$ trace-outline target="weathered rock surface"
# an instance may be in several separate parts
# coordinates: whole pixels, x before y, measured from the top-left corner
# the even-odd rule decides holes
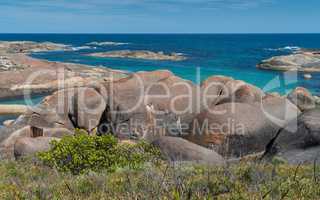
[[[4,53],[2,52],[9,53],[26,53],[39,52],[48,51],[65,50],[69,50],[72,48],[71,47],[67,45],[54,43],[48,42],[43,42],[41,43],[29,41],[0,41],[0,53]]]
[[[92,88],[87,88],[80,87],[76,88],[72,88],[58,91],[51,95],[46,97],[39,106],[35,108],[29,113],[23,117],[28,118],[27,123],[28,125],[40,128],[67,128],[65,129],[81,128],[90,131],[97,127],[102,114],[106,107],[106,103],[104,99],[96,90]],[[76,123],[78,127],[74,127],[74,123]],[[71,121],[70,116],[73,116]]]
[[[284,126],[291,121],[297,118],[300,114],[301,113],[297,106],[290,102],[287,98],[283,97],[274,96],[272,97],[266,98],[262,100],[262,103],[257,103],[256,106],[258,106],[263,112],[266,117],[275,124],[276,124],[281,127]]]
[[[225,162],[219,154],[227,157],[232,156],[237,157],[263,151],[265,147],[275,136],[279,129],[292,120],[296,119],[300,112],[297,106],[303,111],[308,110],[310,105],[311,94],[296,89],[292,94],[298,94],[296,100],[289,95],[287,99],[278,95],[266,94],[258,88],[245,82],[233,79],[229,77],[217,76],[210,77],[199,86],[181,78],[165,70],[149,72],[139,72],[132,74],[100,68],[95,68],[83,65],[49,62],[30,58],[22,54],[11,54],[6,52],[6,64],[14,66],[13,68],[3,68],[0,72],[0,98],[15,97],[22,95],[25,90],[30,90],[32,94],[53,93],[45,98],[38,107],[29,110],[17,120],[5,129],[0,129],[0,145],[1,155],[13,156],[14,151],[17,157],[32,154],[43,148],[48,148],[48,137],[60,138],[64,136],[73,134],[74,128],[81,128],[91,131],[106,119],[112,125],[129,125],[126,131],[141,136],[159,147],[167,158],[173,161],[195,161],[219,165]],[[177,54],[169,55],[158,53],[141,51],[135,52],[120,51],[101,53],[102,56],[163,60],[184,60],[183,56]],[[30,138],[33,128],[39,129],[42,134],[40,138]],[[28,82],[35,72],[41,72],[43,69],[44,73],[33,77],[33,80]],[[20,50],[24,53],[38,50],[28,46],[29,50]],[[59,80],[62,71],[64,77],[62,85]],[[190,141],[174,137],[168,135],[182,136]],[[122,127],[115,127],[117,133],[123,131]],[[15,47],[13,53],[20,52],[19,47]],[[213,148],[214,152],[201,146]],[[317,141],[317,137],[313,133],[312,138]],[[191,128],[181,126],[191,124]],[[295,152],[302,149],[294,147]],[[293,151],[282,151],[289,154]],[[125,137],[119,139],[131,139]]]
[[[225,164],[225,160],[218,154],[212,150],[207,149],[203,147],[197,145],[181,138],[175,137],[170,137],[164,136],[166,137],[161,137],[153,142],[154,145],[159,148],[163,155],[169,160],[173,162],[186,161],[198,162],[201,163],[215,165],[221,165]]]
[[[225,86],[228,82],[234,80],[230,77],[222,76],[211,76],[201,83],[201,89],[203,92],[204,98],[203,96],[204,105],[210,106],[212,104],[217,104],[222,97],[221,96],[229,89]]]
[[[318,52],[298,52],[298,53],[290,55],[284,56],[277,56],[263,61],[257,65],[258,68],[265,69],[273,70],[290,71],[296,71],[315,72],[319,72],[320,70],[320,53]]]
[[[13,155],[14,149],[14,145],[16,141],[20,138],[26,137],[30,137],[31,135],[31,131],[30,126],[27,126],[17,130],[10,134],[8,134],[6,138],[1,138],[0,145],[0,152],[1,158],[10,159],[14,157],[14,153]]]
[[[262,90],[252,85],[239,80],[230,80],[232,81],[228,81],[225,85],[225,89],[223,90],[218,102],[218,104],[228,103],[229,102],[249,103],[261,102],[261,101],[265,94]]]
[[[302,87],[297,87],[297,88],[289,93],[287,97],[291,102],[297,106],[298,106],[301,111],[309,110],[315,108],[316,104],[316,100],[308,90]]]
[[[316,105],[316,106],[320,106],[320,97],[318,96],[314,96],[315,101]]]
[[[34,138],[28,137],[22,137],[18,139],[17,139],[14,145],[14,156],[17,160],[18,159],[22,157],[34,155],[37,153],[47,151],[50,149],[50,143],[54,140],[58,141],[60,140],[59,138],[47,137],[38,137]]]
[[[320,109],[314,109],[305,112],[300,116],[297,121],[293,121],[289,123],[285,129],[280,133],[273,144],[273,149],[269,152],[275,153],[279,156],[285,159],[290,163],[294,164],[305,163],[313,163],[314,160],[318,158],[320,151],[320,122]]]
[[[175,76],[170,72],[165,71],[156,71],[152,72],[141,72],[134,74],[130,77],[122,79],[113,83],[113,90],[112,101],[114,104],[114,110],[118,108],[122,111],[127,111],[122,114],[121,119],[134,119],[130,122],[136,123],[144,127],[135,127],[140,130],[134,130],[140,135],[144,135],[144,133],[151,135],[156,132],[162,135],[168,133],[167,126],[173,127],[173,132],[179,132],[178,124],[183,123],[189,124],[197,112],[197,107],[201,103],[196,99],[202,95],[197,93],[201,90],[191,82]],[[157,125],[158,129],[148,130],[146,129],[151,129]],[[163,129],[158,128],[163,126]]]
[[[130,58],[137,59],[156,60],[166,60],[177,61],[181,61],[186,59],[186,57],[176,53],[168,54],[170,55],[165,54],[162,52],[157,52],[137,50],[138,51],[125,50],[121,50],[119,51],[112,51],[108,52],[98,53],[88,54],[91,56],[97,57],[116,58]]]
[[[282,131],[278,137],[275,144],[280,151],[285,151],[293,149],[304,149],[315,146],[320,144],[320,109],[314,109],[305,112],[300,116],[297,121],[293,121],[288,124],[287,128]]]
[[[5,56],[12,61],[16,66],[20,66],[18,70],[14,70],[10,69],[6,71],[0,71],[0,98],[10,98],[22,96],[29,91],[31,95],[40,94],[47,94],[55,91],[59,89],[88,86],[89,87],[95,87],[100,84],[113,80],[114,80],[128,76],[126,73],[105,68],[100,68],[77,64],[52,62],[34,59],[22,54],[10,54]]]
[[[279,107],[284,106],[284,102],[276,102],[264,103],[263,109],[257,105],[253,105],[241,103],[227,103],[209,107],[211,110],[204,111],[198,115],[190,126],[191,127],[190,134],[183,136],[187,139],[198,144],[215,149],[220,154],[226,156],[233,156],[237,157],[246,155],[252,153],[263,151],[266,144],[274,137],[281,126],[296,117],[298,112],[297,108],[294,106],[288,110],[286,109],[281,110]],[[286,112],[291,113],[289,116]]]
[[[229,77],[219,76],[211,76],[201,84],[201,88],[203,92],[204,104],[208,106],[212,104],[220,104],[234,102],[245,103],[249,103],[261,102],[262,98],[265,96],[264,92],[260,89],[252,85],[239,80],[235,80]]]

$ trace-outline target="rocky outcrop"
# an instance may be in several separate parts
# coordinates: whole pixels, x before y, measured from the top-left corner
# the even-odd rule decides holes
[[[10,159],[14,157],[14,153],[13,155],[14,149],[14,145],[19,138],[27,137],[31,137],[31,130],[30,126],[27,126],[12,132],[11,134],[7,135],[7,138],[3,139],[2,137],[0,143],[0,156],[1,158]]]
[[[275,97],[266,98],[262,100],[262,103],[258,104],[256,104],[263,112],[265,116],[269,118],[269,120],[281,127],[286,125],[290,121],[295,119],[300,115],[300,111],[297,106],[290,102],[287,98],[283,97],[273,96]]]
[[[124,112],[120,115],[121,121],[129,120],[133,125],[137,124],[138,127],[134,126],[133,128],[135,132],[145,136],[148,135],[148,140],[152,139],[152,135],[181,134],[181,128],[179,128],[179,124],[189,124],[200,109],[196,107],[201,104],[198,99],[201,95],[199,86],[194,85],[193,83],[175,76],[171,73],[167,71],[155,71],[153,72],[142,72],[136,73],[131,76],[112,83],[113,85],[113,95],[104,95],[106,96],[110,96],[109,101],[111,100],[114,106],[114,108]]]
[[[74,121],[71,123],[75,123],[77,127],[74,128],[81,128],[90,131],[97,127],[99,123],[101,116],[105,109],[107,105],[102,95],[99,94],[95,89],[79,87],[80,88],[74,88],[62,90],[59,91],[50,96],[46,97],[43,101],[40,106],[46,110],[50,110],[57,114],[64,121],[69,121],[71,116]]]
[[[127,50],[123,50],[119,51],[114,51],[99,53],[93,53],[88,55],[96,57],[115,58],[129,58],[136,59],[155,60],[163,60],[180,61],[184,60],[187,58],[179,54],[175,53],[169,54],[168,55],[161,52],[144,51],[140,50],[135,51]]]
[[[47,137],[60,138],[61,138],[68,135],[72,135],[75,133],[69,129],[59,127],[51,128],[36,127],[28,125],[24,125],[29,123],[24,121],[23,125],[19,123],[19,126],[12,125],[4,130],[0,130],[1,137],[0,140],[0,158],[11,159],[14,157],[14,147],[17,141],[22,138]],[[37,134],[35,129],[39,129],[37,130],[42,134],[35,135]],[[39,141],[43,141],[40,138]],[[36,145],[34,148],[38,148]]]
[[[69,50],[72,48],[71,47],[67,45],[54,43],[48,42],[43,42],[41,43],[29,41],[0,41],[0,53],[29,53],[38,52],[62,50]]]
[[[320,104],[320,97],[318,96],[313,96],[315,100],[316,106],[318,106],[319,108]]]
[[[238,157],[257,152],[263,151],[265,146],[276,134],[278,130],[288,122],[296,118],[299,112],[297,108],[288,101],[274,100],[270,100],[260,105],[253,105],[241,103],[227,103],[210,107],[210,109],[204,111],[198,115],[190,126],[191,127],[190,134],[183,136],[187,139],[200,145],[212,148],[222,155]],[[288,102],[289,106],[285,105]],[[285,108],[279,109],[285,106]]]
[[[291,102],[297,106],[298,106],[301,111],[309,110],[315,108],[316,104],[316,100],[308,90],[302,87],[297,87],[297,88],[290,92],[287,97]]]
[[[197,145],[181,138],[175,137],[162,137],[157,139],[152,143],[157,147],[158,147],[163,155],[170,161],[174,162],[189,161],[213,165],[221,165],[225,164],[225,160],[218,154],[212,150],[207,149],[203,147]]]
[[[6,57],[19,66],[19,70],[0,71],[0,98],[11,98],[23,96],[27,92],[33,95],[40,94],[46,94],[51,93],[60,89],[79,87],[96,87],[100,84],[121,78],[126,77],[126,73],[114,70],[110,70],[106,68],[98,68],[84,65],[76,64],[52,62],[34,59],[21,54],[11,54]]]
[[[211,104],[216,104],[214,105],[220,104],[233,102],[246,103],[252,104],[251,103],[261,102],[262,98],[265,96],[264,92],[260,89],[252,85],[239,80],[235,80],[229,77],[219,76],[211,76],[201,84],[201,88],[203,93],[203,98],[205,106],[211,106]]]
[[[225,162],[220,155],[228,157],[237,157],[264,151],[269,142],[275,138],[278,131],[291,121],[296,119],[300,112],[297,106],[303,111],[308,110],[309,102],[305,105],[302,100],[311,96],[304,91],[296,90],[291,94],[298,93],[296,102],[290,95],[286,98],[276,94],[266,94],[260,89],[247,83],[227,77],[219,76],[210,77],[199,86],[174,75],[170,71],[164,70],[128,74],[99,68],[91,68],[81,65],[49,62],[33,59],[23,55],[10,55],[13,61],[24,67],[16,71],[0,71],[0,98],[21,95],[23,91],[28,90],[35,94],[46,92],[53,93],[48,96],[37,106],[30,109],[17,120],[9,125],[4,130],[0,129],[0,146],[4,154],[13,156],[14,144],[17,144],[16,153],[17,157],[37,151],[31,148],[46,137],[60,138],[64,136],[73,134],[75,128],[85,129],[89,132],[93,130],[99,135],[112,133],[124,141],[143,138],[159,147],[168,159],[174,161],[195,161],[206,163],[220,164]],[[27,77],[43,69],[51,72],[40,76],[30,83],[26,83]],[[61,86],[59,82],[59,70],[63,71],[65,81]],[[108,125],[107,129],[100,129],[102,124]],[[29,138],[39,136],[43,139]],[[185,138],[170,137],[167,136],[177,136]],[[122,137],[121,133],[129,134]],[[214,149],[209,151],[206,147]]]
[[[240,103],[227,103],[215,106],[211,106],[210,110],[204,111],[198,115],[190,126],[191,126],[190,134],[183,136],[188,140],[206,147],[212,148],[220,154],[224,156],[233,156],[237,157],[246,155],[252,153],[262,151],[266,143],[273,137],[277,130],[277,126],[273,125],[264,115],[260,109],[252,105]]]
[[[38,137],[34,138],[28,137],[24,137],[17,139],[14,145],[14,155],[15,159],[20,159],[18,158],[34,155],[37,153],[47,151],[49,150],[51,145],[50,145],[53,140],[57,141],[61,140],[59,138],[47,137]]]
[[[306,163],[313,163],[316,158],[317,160],[320,152],[320,123],[319,125],[320,117],[320,109],[314,109],[305,112],[300,116],[299,116],[298,120],[294,120],[289,123],[286,128],[282,130],[273,143],[272,148],[269,152],[283,158],[289,162],[293,164]]]
[[[218,104],[228,103],[229,102],[249,103],[261,102],[261,101],[265,94],[262,90],[252,85],[239,80],[230,80],[232,81],[228,81],[225,85],[225,89],[223,90],[221,95],[218,101]]]
[[[316,72],[320,72],[320,53],[318,52],[299,52],[294,54],[285,56],[277,56],[263,61],[257,65],[258,68],[271,70],[292,71]]]

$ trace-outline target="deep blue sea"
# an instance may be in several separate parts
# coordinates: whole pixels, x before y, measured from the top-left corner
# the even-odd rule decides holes
[[[198,82],[212,75],[222,75],[231,76],[258,86],[266,91],[276,91],[284,93],[297,86],[302,86],[307,88],[315,94],[320,95],[320,74],[312,74],[313,78],[310,80],[303,79],[303,73],[286,75],[282,72],[262,70],[256,68],[256,64],[265,59],[273,56],[291,54],[293,49],[300,48],[320,48],[320,34],[0,34],[0,40],[12,41],[19,40],[37,41],[40,42],[47,41],[71,45],[76,49],[66,52],[60,51],[31,54],[34,57],[54,61],[58,61],[78,63],[101,66],[130,71],[145,71],[161,69],[167,69],[182,77],[193,81]],[[97,58],[86,56],[86,53],[110,51],[112,50],[141,50],[162,51],[166,53],[170,53],[174,52],[183,54],[189,58],[182,62],[167,61],[157,61],[128,59],[106,58]],[[113,45],[109,43],[102,45],[87,45],[91,42],[115,42],[119,45]],[[200,78],[197,78],[197,69],[200,68]]]

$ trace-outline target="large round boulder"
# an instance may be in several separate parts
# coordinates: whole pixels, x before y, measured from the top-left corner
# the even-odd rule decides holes
[[[215,165],[222,165],[226,162],[225,161],[222,157],[214,151],[190,142],[182,138],[176,137],[171,137],[166,136],[156,139],[153,143],[154,145],[159,148],[162,154],[169,160],[173,162],[185,161],[189,161],[199,163]]]
[[[260,102],[264,96],[264,92],[260,89],[250,84],[240,80],[235,80],[229,77],[221,76],[211,76],[201,84],[201,88],[203,92],[203,97],[207,106],[211,106],[211,104],[220,104],[232,102],[247,103],[251,103]]]
[[[297,87],[297,88],[290,93],[289,93],[287,97],[291,102],[297,106],[298,106],[301,111],[309,110],[315,108],[316,104],[316,100],[308,90],[302,87]]]
[[[40,128],[65,128],[72,129],[74,128],[71,122],[65,113],[65,115],[59,115],[56,111],[46,107],[42,105],[39,106],[34,108],[33,108],[25,114],[21,116],[19,120],[21,121],[22,117],[25,124],[26,125],[32,126]]]
[[[171,113],[181,118],[181,121],[185,123],[190,122],[194,116],[194,113],[200,112],[201,108],[201,99],[196,97],[201,96],[199,86],[194,85],[191,81],[185,80],[179,77],[175,76],[170,76],[151,85],[147,89],[144,99],[145,104],[151,104],[154,106],[155,112],[160,114]]]
[[[62,118],[63,124],[67,121],[70,122],[70,116],[72,117],[71,121],[74,127],[74,122],[78,127],[75,128],[82,128],[89,131],[93,129],[98,126],[100,118],[102,114],[106,107],[106,103],[102,95],[99,94],[95,89],[91,88],[86,88],[81,87],[75,88],[64,89],[57,92],[52,95],[45,98],[41,105],[45,110],[54,111],[52,112],[57,113],[60,118]],[[39,116],[42,117],[42,115]]]
[[[213,148],[215,150],[220,154],[224,156],[231,156],[238,157],[253,153],[264,151],[266,144],[276,135],[277,131],[289,121],[297,117],[297,109],[291,108],[292,110],[279,109],[283,104],[283,102],[265,102],[263,109],[260,106],[252,104],[236,103],[229,103],[213,106],[209,109],[204,111],[198,115],[190,126],[189,134],[183,136],[191,141],[204,146]],[[286,112],[290,112],[290,114],[288,118]]]
[[[219,99],[218,104],[226,103],[230,102],[249,103],[261,102],[261,101],[264,96],[265,95],[263,91],[257,87],[243,81],[239,80],[230,80],[232,81],[228,81],[225,85],[225,88],[222,93],[221,96],[220,101]]]
[[[10,159],[14,158],[13,157],[13,155],[14,145],[19,138],[28,137],[32,136],[31,135],[31,127],[29,126],[25,126],[27,127],[24,127],[15,131],[14,131],[7,136],[7,138],[3,139],[0,144],[0,154],[1,158]]]
[[[298,120],[294,120],[290,122],[284,130],[280,133],[275,142],[278,150],[283,151],[287,151],[293,149],[304,149],[315,146],[320,145],[320,109],[314,109],[305,112],[299,116]]]
[[[286,128],[283,129],[275,139],[270,148],[268,153],[274,154],[285,159],[290,163],[294,164],[305,163],[312,163],[317,160],[320,153],[320,109],[314,109],[305,112],[299,116],[298,120],[294,120],[289,123]]]
[[[131,77],[112,83],[113,84],[110,90],[113,94],[105,94],[106,98],[108,98],[108,102],[112,102],[114,117],[132,124],[130,124],[131,130],[140,135],[146,136],[145,139],[150,140],[155,136],[171,134],[170,133],[172,129],[173,134],[178,134],[181,132],[179,124],[189,124],[192,120],[197,112],[200,112],[201,109],[196,107],[201,104],[199,99],[197,102],[197,96],[201,96],[198,92],[200,91],[199,86],[194,85],[191,81],[184,80],[166,71],[158,71],[154,72],[140,72]]]
[[[38,137],[34,138],[28,137],[22,137],[17,140],[14,145],[14,155],[16,159],[18,159],[22,157],[34,155],[37,153],[47,151],[50,149],[50,145],[53,140],[59,141],[60,140],[59,138],[47,137]]]
[[[217,104],[219,100],[224,93],[224,91],[228,90],[228,88],[226,86],[227,82],[234,80],[230,77],[222,76],[212,76],[210,77],[201,83],[201,89],[203,93],[203,102],[204,106],[209,106],[212,104]]]
[[[275,124],[276,124],[280,127],[286,126],[286,124],[293,120],[296,120],[297,118],[300,114],[301,113],[297,106],[292,103],[286,98],[284,97],[274,96],[272,97],[264,98],[261,103],[257,103],[256,106],[260,107],[266,117]]]

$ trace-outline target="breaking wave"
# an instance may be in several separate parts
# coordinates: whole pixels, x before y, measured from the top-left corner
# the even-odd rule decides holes
[[[88,49],[96,49],[96,47],[86,46],[81,46],[79,47],[72,47],[71,49],[74,51],[76,51]]]
[[[117,42],[108,41],[104,42],[91,42],[86,44],[86,45],[99,46],[118,46],[123,45],[127,45],[130,43]]]
[[[292,51],[290,52],[300,51],[301,49],[301,47],[295,46],[285,46],[287,47],[275,48],[267,48],[264,50],[273,51]]]

